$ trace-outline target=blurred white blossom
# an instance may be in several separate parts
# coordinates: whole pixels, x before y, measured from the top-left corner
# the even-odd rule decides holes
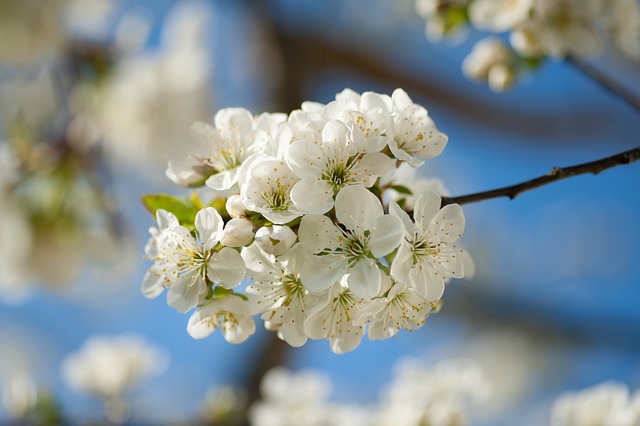
[[[123,334],[118,336],[107,336],[95,335],[86,340],[79,350],[66,356],[61,365],[61,372],[64,379],[71,388],[77,391],[97,396],[106,400],[121,396],[127,391],[144,381],[163,372],[168,367],[168,355],[164,351],[150,344],[144,339],[136,335]]]

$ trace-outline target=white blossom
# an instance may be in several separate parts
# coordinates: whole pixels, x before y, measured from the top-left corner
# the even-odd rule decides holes
[[[540,36],[535,23],[531,21],[526,21],[512,31],[509,36],[509,41],[514,50],[525,57],[538,57],[544,54],[544,50]]]
[[[62,376],[70,387],[78,391],[93,394],[106,399],[118,396],[140,382],[164,371],[168,363],[168,358],[164,351],[151,345],[138,335],[126,335],[112,336],[94,336],[85,341],[80,350],[65,357],[61,365]]]
[[[635,0],[614,0],[609,2],[609,7],[610,15],[607,26],[611,33],[615,45],[624,53],[630,57],[640,61],[640,4]]]
[[[551,426],[631,426],[636,425],[635,421],[640,421],[640,416],[633,413],[627,386],[617,382],[605,382],[577,392],[568,392],[559,396],[552,407],[551,416]]]
[[[378,177],[391,173],[393,169],[393,161],[381,152],[363,153],[358,152],[356,145],[348,139],[348,129],[345,124],[337,120],[330,120],[324,127],[322,131],[322,140],[304,140],[293,142],[289,147],[285,156],[287,163],[291,169],[301,180],[296,183],[291,190],[291,199],[297,208],[307,213],[316,214],[323,214],[329,211],[334,205],[333,197],[336,192],[345,187],[353,185],[362,185],[369,187],[373,185]]]
[[[469,78],[474,80],[488,82],[491,89],[497,92],[503,91],[511,86],[515,78],[515,70],[513,64],[514,57],[512,53],[504,43],[498,38],[489,37],[477,42],[474,46],[471,52],[464,60],[462,64],[463,73]]]
[[[266,158],[260,160],[256,160],[249,169],[247,178],[241,189],[241,195],[242,201],[248,210],[260,213],[268,220],[276,224],[284,224],[289,222],[303,214],[293,202],[290,195],[292,188],[300,180],[287,165],[285,161],[274,158]]]
[[[433,425],[444,426],[466,424],[467,411],[486,399],[490,391],[490,385],[480,366],[469,360],[451,360],[439,363],[431,368],[426,368],[421,360],[408,359],[396,366],[393,380],[383,393],[382,402],[382,410],[376,418],[376,424],[382,426],[393,424],[401,424],[405,426]]]
[[[327,426],[326,419],[329,414],[326,400],[331,390],[331,383],[326,375],[310,370],[303,370],[293,373],[281,368],[274,368],[266,373],[262,380],[260,387],[262,398],[250,408],[249,417],[253,426]]]
[[[434,303],[429,301],[422,297],[411,287],[405,284],[394,283],[385,295],[379,298],[375,298],[358,312],[354,320],[354,324],[363,324],[369,321],[367,332],[370,340],[382,340],[396,335],[400,330],[405,329],[410,332],[418,329],[423,325],[429,313],[437,307]]]
[[[208,207],[198,212],[195,219],[195,227],[197,238],[193,237],[188,229],[182,226],[175,226],[162,230],[157,234],[152,233],[151,247],[149,254],[154,263],[143,280],[143,293],[149,297],[156,297],[161,291],[161,286],[169,289],[167,297],[169,305],[184,313],[196,306],[206,294],[207,288],[206,278],[219,285],[229,289],[238,285],[244,277],[245,271],[244,263],[239,253],[234,249],[225,247],[217,251],[215,247],[223,236],[223,220],[215,209]],[[165,220],[165,213],[161,212],[157,214],[159,226],[163,229]],[[173,217],[168,219],[174,224]]]
[[[507,31],[511,29],[528,18],[534,0],[473,0],[469,6],[469,17],[472,24],[479,29],[495,32],[500,32]]]
[[[562,58],[570,54],[585,55],[595,55],[601,49],[601,38],[593,23],[601,12],[601,0],[536,0],[534,6],[534,17],[532,21],[536,27],[543,49],[546,54],[555,58]]]
[[[393,174],[386,177],[380,178],[380,186],[389,188],[383,194],[385,203],[392,201],[398,202],[401,199],[405,199],[403,207],[410,210],[414,210],[415,201],[418,195],[426,190],[430,190],[441,196],[448,196],[448,191],[441,180],[436,178],[424,178],[419,175],[418,169],[411,167],[406,163],[402,163],[399,167],[394,170]],[[396,185],[400,185],[410,190],[411,194],[400,193],[391,187]]]
[[[392,94],[395,132],[394,138],[389,141],[389,147],[396,158],[406,162],[413,167],[419,167],[423,164],[425,159],[430,159],[439,155],[445,147],[448,140],[447,136],[437,130],[433,121],[424,107],[414,103],[404,90],[397,89]]]
[[[237,344],[242,343],[255,333],[255,323],[250,313],[248,303],[240,297],[235,295],[229,295],[219,298],[214,298],[206,302],[195,311],[190,317],[187,328],[189,335],[195,339],[201,339],[207,337],[216,330],[220,330],[225,340],[230,343]]]
[[[391,274],[396,280],[411,285],[420,296],[430,301],[435,301],[440,299],[444,291],[446,280],[450,278],[461,278],[472,271],[465,271],[465,267],[470,258],[464,254],[464,251],[453,244],[463,233],[465,224],[463,212],[459,205],[455,204],[448,205],[440,209],[441,201],[439,196],[432,192],[426,191],[417,198],[414,213],[415,224],[408,216],[396,203],[392,202],[390,206],[391,214],[401,219],[405,228],[405,238],[401,244],[391,267]]]
[[[307,337],[304,331],[305,311],[309,309],[307,305],[309,300],[308,291],[300,280],[300,272],[304,264],[312,255],[309,249],[300,243],[278,258],[265,252],[259,244],[255,243],[241,251],[247,267],[248,275],[255,281],[245,290],[250,298],[253,314],[261,313],[268,329],[277,331],[279,337],[294,347],[302,346],[306,342]]]
[[[360,309],[366,304],[366,300],[355,295],[352,291],[348,289],[343,279],[343,283],[337,282],[326,291],[324,297],[324,302],[319,302],[309,315],[304,324],[304,331],[310,339],[329,339],[331,350],[338,355],[354,350],[361,342],[364,332],[364,326],[354,324],[353,320]]]
[[[233,218],[238,218],[246,216],[246,207],[242,201],[240,194],[232,194],[227,200],[225,204],[225,208],[228,214]]]
[[[353,293],[361,297],[374,297],[381,291],[383,273],[378,264],[378,259],[390,253],[400,244],[404,232],[401,221],[395,217],[383,214],[383,208],[380,200],[362,186],[349,186],[342,189],[336,197],[336,218],[341,226],[337,226],[326,216],[307,215],[302,218],[298,235],[300,242],[310,247],[313,252],[319,255],[316,260],[307,262],[301,273],[303,283],[312,291],[324,290],[347,273],[346,284]]]

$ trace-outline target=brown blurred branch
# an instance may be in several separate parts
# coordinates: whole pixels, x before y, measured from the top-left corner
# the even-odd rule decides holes
[[[597,174],[607,169],[617,166],[631,163],[640,160],[640,146],[612,156],[590,162],[562,168],[558,167],[554,167],[550,173],[518,184],[487,191],[454,197],[442,197],[442,205],[450,204],[454,203],[459,204],[466,204],[495,198],[506,197],[513,199],[521,193],[567,178],[583,174]]]
[[[602,88],[620,99],[633,108],[638,112],[640,112],[640,98],[637,97],[625,87],[607,75],[597,68],[588,63],[573,56],[568,56],[566,61],[579,71],[586,75]]]

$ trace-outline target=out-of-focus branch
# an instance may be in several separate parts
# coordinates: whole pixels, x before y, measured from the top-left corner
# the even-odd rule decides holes
[[[455,203],[458,204],[466,204],[495,198],[506,197],[513,199],[521,193],[567,178],[583,174],[597,174],[607,169],[617,166],[631,163],[640,160],[640,146],[612,156],[590,162],[562,168],[558,167],[554,167],[550,173],[518,184],[487,191],[454,197],[442,197],[442,205]]]
[[[640,113],[640,99],[636,96],[620,83],[611,78],[601,71],[587,62],[573,56],[569,56],[565,61],[590,78],[602,88],[620,99]]]

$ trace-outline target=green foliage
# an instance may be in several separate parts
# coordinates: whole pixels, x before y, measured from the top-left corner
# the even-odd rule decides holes
[[[197,196],[187,200],[181,200],[173,196],[165,194],[149,194],[142,197],[142,202],[147,211],[154,216],[155,216],[157,210],[162,209],[173,213],[181,224],[185,226],[194,224],[196,214],[201,209],[201,204]]]

